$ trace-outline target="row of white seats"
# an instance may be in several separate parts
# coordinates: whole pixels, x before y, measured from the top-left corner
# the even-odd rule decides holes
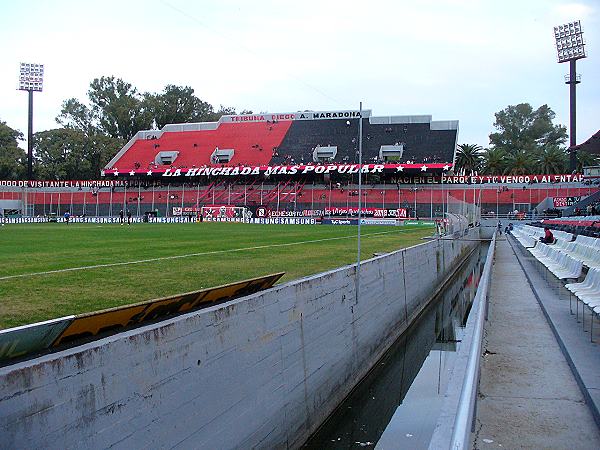
[[[577,297],[585,304],[594,306],[590,306],[596,313],[600,312],[600,269],[590,268],[584,281],[579,283],[570,283],[565,285],[566,290],[567,289]]]
[[[538,235],[536,227],[526,226],[515,226],[512,231],[511,234],[526,248],[534,247],[539,240],[539,237],[543,237],[543,233]]]
[[[600,249],[600,239],[593,237],[581,235],[578,235],[575,241],[581,244],[592,248],[599,249]]]
[[[535,236],[525,235],[518,235],[517,233],[513,233],[513,236],[520,242],[523,247],[528,248],[532,248],[536,246],[539,241],[539,238],[533,237]]]
[[[598,249],[584,245],[579,244],[575,242],[560,243],[557,247],[560,251],[562,251],[568,254],[577,259],[580,259],[587,267],[592,268],[600,268],[600,249]]]
[[[553,230],[552,232],[555,238],[567,241],[572,241],[573,239],[573,235],[574,234],[559,230]]]
[[[518,225],[517,228],[523,232],[530,235],[538,237],[543,237],[545,234],[544,228],[536,227],[529,225]],[[559,230],[551,230],[555,238],[567,241],[573,241],[573,235],[567,232]]]
[[[585,266],[592,268],[600,268],[600,239],[578,235],[574,242],[570,233],[558,231],[554,231],[555,241],[554,247],[561,252],[565,253],[575,259],[582,261]],[[543,237],[544,233],[542,229],[526,225],[517,227],[513,231],[513,235],[525,248],[536,247],[539,237]]]
[[[593,342],[593,333],[594,315],[600,314],[600,269],[596,268],[590,268],[583,282],[568,283],[564,287],[571,292],[576,298],[578,303],[580,301],[592,311],[590,333],[590,338]],[[585,325],[585,311],[583,308],[583,324]]]
[[[512,231],[513,236],[543,265],[560,280],[575,280],[564,285],[575,297],[578,305],[580,301],[595,314],[600,314],[600,247],[597,247],[600,239],[590,238],[583,236],[577,236],[576,240],[572,241],[569,232],[566,237],[562,232],[552,232],[556,238],[554,245],[547,245],[538,240],[544,235],[536,227],[520,226]],[[583,264],[590,267],[582,282],[576,282],[583,274]],[[591,326],[593,331],[594,318],[592,314]],[[592,340],[594,333],[590,333]]]
[[[583,268],[583,262],[572,257],[567,254],[560,251],[552,246],[540,243],[532,248],[528,248],[529,252],[552,273],[559,279],[577,279],[581,276]]]

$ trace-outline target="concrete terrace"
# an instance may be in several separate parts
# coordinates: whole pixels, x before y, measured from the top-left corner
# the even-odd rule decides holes
[[[489,299],[489,319],[485,326],[479,393],[473,449],[512,448],[593,449],[600,448],[599,414],[600,396],[600,324],[595,323],[594,344],[590,339],[589,311],[584,325],[570,312],[568,292],[512,237],[503,235],[497,242]]]

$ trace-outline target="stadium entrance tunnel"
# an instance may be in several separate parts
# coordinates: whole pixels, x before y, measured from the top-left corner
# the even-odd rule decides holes
[[[437,239],[363,261],[358,272],[355,264],[286,283],[230,301],[115,334],[85,344],[0,368],[0,421],[3,425],[3,447],[12,448],[120,447],[125,448],[170,447],[178,445],[202,449],[227,448],[299,448],[313,435],[367,374],[376,371],[388,349],[404,345],[404,361],[416,361],[404,375],[408,381],[425,359],[425,348],[451,348],[459,338],[453,323],[460,321],[469,301],[457,304],[438,296],[479,246],[479,228],[469,228],[460,239]],[[422,323],[411,328],[424,345],[409,346],[409,339],[397,341],[413,323]],[[400,401],[409,391],[406,383],[395,396]],[[449,317],[437,313],[439,307],[453,312]]]

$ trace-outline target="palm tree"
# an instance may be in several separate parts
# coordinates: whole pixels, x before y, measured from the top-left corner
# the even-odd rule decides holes
[[[536,167],[542,174],[558,174],[563,173],[567,164],[567,157],[565,153],[561,148],[554,146],[547,146],[542,149],[537,156]]]
[[[482,166],[482,170],[484,174],[493,175],[497,175],[503,173],[505,167],[507,154],[500,148],[491,148],[484,151],[482,155],[483,161]]]
[[[457,147],[455,166],[455,173],[462,175],[470,175],[479,170],[481,165],[481,158],[482,146],[471,144],[462,144]]]
[[[525,175],[531,173],[531,171],[534,161],[531,156],[530,153],[523,150],[519,150],[514,153],[507,156],[506,159],[506,165],[504,171],[505,174],[514,175]]]
[[[584,151],[577,151],[577,169],[578,173],[583,173],[583,167],[594,166],[599,164],[598,156],[589,153]]]

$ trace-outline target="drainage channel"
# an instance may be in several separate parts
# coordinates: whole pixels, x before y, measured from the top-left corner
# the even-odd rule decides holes
[[[304,445],[304,449],[347,449],[374,448],[378,450],[427,448],[434,430],[461,340],[462,335],[485,261],[488,244],[482,244],[470,257],[446,288],[392,346],[370,372],[318,430]]]

